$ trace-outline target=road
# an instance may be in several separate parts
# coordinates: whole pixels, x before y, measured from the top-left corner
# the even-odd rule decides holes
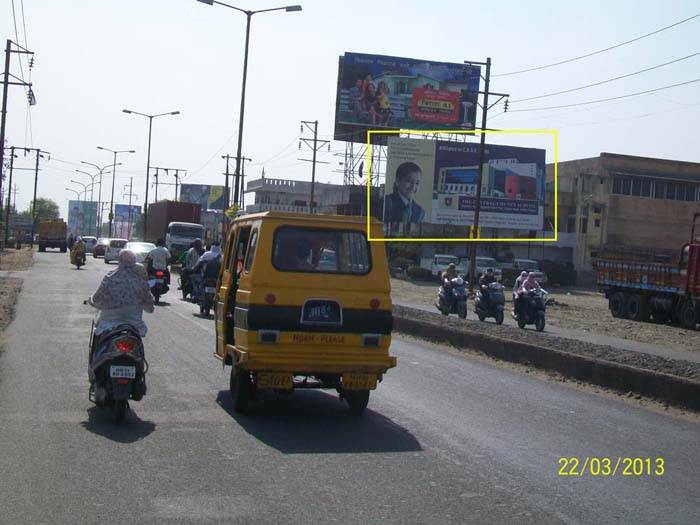
[[[548,323],[545,328],[546,333],[563,338],[610,346],[618,349],[649,354],[671,359],[690,361],[696,363],[700,363],[700,353],[681,349],[661,346],[628,339],[607,336],[569,328],[564,328]],[[393,303],[435,314],[439,313],[434,304],[421,304],[400,300]],[[517,329],[517,323],[510,314],[511,303],[506,303],[506,313],[504,317],[504,324]],[[470,299],[468,303],[468,319],[477,320],[477,316],[473,311],[473,303]],[[527,325],[525,330],[535,330],[534,325]],[[494,318],[489,318],[484,321],[490,323],[495,323]]]
[[[400,363],[372,395],[368,412],[360,419],[351,418],[336,396],[321,392],[299,392],[287,397],[270,397],[254,406],[249,416],[233,414],[227,395],[227,374],[213,357],[213,321],[197,318],[195,306],[178,300],[175,292],[165,297],[171,303],[148,317],[147,356],[150,362],[149,393],[134,409],[126,426],[116,428],[105,414],[88,403],[85,356],[91,312],[82,302],[96,287],[107,266],[90,258],[86,269],[75,271],[64,254],[37,254],[34,266],[26,274],[15,321],[6,330],[0,365],[0,523],[204,523],[215,522],[466,523],[700,523],[700,425],[435,348],[396,338],[391,348]],[[664,477],[558,477],[560,456],[647,456],[665,458]]]

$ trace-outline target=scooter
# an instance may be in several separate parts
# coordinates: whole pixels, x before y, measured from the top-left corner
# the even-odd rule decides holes
[[[548,292],[541,288],[529,291],[522,291],[519,298],[516,300],[514,318],[517,322],[519,328],[523,329],[527,324],[534,324],[537,331],[543,331],[545,327],[545,318],[546,302],[545,297]]]
[[[480,321],[484,321],[486,317],[494,317],[496,324],[501,325],[504,320],[504,312],[505,298],[502,285],[496,281],[488,285],[488,291],[484,292],[480,289],[476,292],[474,310]]]
[[[98,335],[94,333],[94,319],[91,334],[88,372],[90,383],[89,400],[99,407],[110,407],[115,422],[120,423],[125,420],[129,406],[128,400],[140,401],[147,391],[145,377],[148,370],[148,364],[145,358],[142,340],[137,330],[128,324],[119,325]]]
[[[187,296],[193,297],[193,285],[191,277],[191,273],[192,273],[190,269],[182,269],[180,272],[180,276],[178,279],[178,284],[181,291],[183,300],[187,300]]]
[[[76,253],[70,258],[72,258],[72,262],[76,267],[77,271],[78,270],[83,266],[86,264],[86,258],[85,253]]]
[[[149,277],[148,283],[156,305],[160,304],[160,297],[169,291],[169,287],[166,283],[166,276],[164,271],[160,270],[154,270],[152,274]]]
[[[442,286],[439,286],[436,306],[441,313],[446,316],[452,313],[456,313],[461,319],[466,319],[467,315],[467,301],[466,282],[461,276],[449,280],[445,279]]]
[[[217,278],[206,278],[203,284],[204,288],[204,292],[200,304],[200,314],[209,317],[210,313],[214,303],[214,298],[216,291]]]

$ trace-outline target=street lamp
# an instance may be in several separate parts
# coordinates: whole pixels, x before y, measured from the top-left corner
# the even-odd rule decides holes
[[[147,154],[146,186],[144,204],[144,217],[143,236],[145,241],[147,228],[148,214],[148,189],[149,185],[150,163],[151,142],[152,126],[153,119],[157,117],[169,115],[179,115],[181,111],[174,111],[151,115],[127,109],[123,109],[122,111],[127,114],[133,114],[143,116],[149,119],[148,149]]]
[[[113,153],[114,157],[113,168],[112,172],[113,176],[112,182],[111,197],[110,201],[109,224],[109,237],[113,236],[112,235],[113,218],[114,198],[114,188],[116,173],[117,158],[117,154],[122,153],[135,153],[135,150],[114,150],[100,146],[97,146],[97,150],[98,149],[106,151]]]
[[[98,197],[99,207],[97,221],[98,219],[98,237],[101,237],[102,219],[101,191],[102,183],[102,177],[103,173],[109,173],[109,171],[105,172],[108,167],[115,167],[111,164],[101,167],[95,164],[81,160],[81,163],[93,167],[99,171],[99,177],[100,175],[99,184],[99,190]],[[121,165],[121,163],[117,163],[116,165]]]
[[[80,198],[81,192],[72,188],[65,187],[65,190],[73,192],[76,194],[76,199],[79,200],[80,200]]]
[[[91,201],[94,201],[94,187],[97,183],[95,180],[96,177],[100,175],[100,173],[95,174],[93,175],[85,171],[77,169],[75,169],[75,172],[88,176],[91,180]]]
[[[90,187],[90,184],[85,184],[79,181],[78,181],[71,179],[70,182],[77,184],[83,187],[83,192],[80,193],[85,195],[86,198],[87,194],[87,188]]]
[[[252,15],[259,13],[283,10],[287,12],[294,12],[303,10],[300,5],[290,5],[288,6],[254,11],[244,10],[228,4],[214,0],[197,0],[208,5],[218,4],[233,9],[246,15],[247,19],[242,84],[237,148],[236,163],[236,168],[234,181],[235,185],[234,194],[234,203],[238,203],[239,197],[239,185],[241,169],[242,140],[244,119],[245,98],[249,45],[250,26]],[[224,212],[227,210],[229,202],[229,198],[228,175],[225,182],[224,203]],[[222,218],[223,224],[226,224],[226,215],[224,213]]]

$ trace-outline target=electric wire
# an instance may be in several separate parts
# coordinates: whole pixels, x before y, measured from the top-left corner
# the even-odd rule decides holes
[[[522,112],[539,111],[551,109],[556,109],[580,106],[593,104],[632,97],[660,91],[673,88],[700,82],[700,77],[689,81],[677,83],[648,90],[612,97],[576,103],[552,106],[528,108],[508,110],[509,113]]]
[[[549,97],[581,90],[597,86],[633,76],[660,68],[672,64],[698,56],[700,52],[695,52],[695,53],[679,58],[660,64],[633,72],[608,79],[577,87],[541,95],[515,100],[510,100],[509,103],[513,104],[527,101]]]
[[[692,20],[696,18],[700,17],[700,13],[699,13],[692,16],[669,25],[654,31],[609,47],[568,59],[540,66],[499,74],[493,74],[492,77],[499,77],[508,76],[545,69],[587,58],[604,52],[612,50],[657,34]]]

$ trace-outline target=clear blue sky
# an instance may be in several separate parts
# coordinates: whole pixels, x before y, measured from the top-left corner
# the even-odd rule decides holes
[[[141,204],[144,192],[147,132],[147,120],[121,113],[123,107],[151,114],[179,109],[183,114],[154,121],[152,165],[188,168],[187,182],[223,184],[221,153],[235,154],[245,26],[245,17],[236,11],[191,0],[125,0],[75,1],[24,0],[28,47],[37,53],[32,77],[38,102],[31,112],[32,132],[28,132],[26,102],[22,88],[11,88],[7,130],[8,145],[32,145],[52,152],[52,160],[42,165],[38,195],[55,199],[65,211],[70,193],[64,190],[80,160],[108,165],[112,156],[95,148],[98,144],[114,149],[135,149],[137,154],[121,157],[125,165],[119,168],[115,194],[120,196],[131,175]],[[264,163],[267,176],[310,180],[310,164],[296,160],[310,154],[298,151],[299,120],[319,120],[324,139],[332,135],[338,55],[351,51],[458,62],[492,57],[494,75],[569,58],[638,36],[700,12],[698,1],[600,0],[553,2],[378,1],[300,0],[303,12],[262,14],[253,16],[243,154],[253,159],[246,172],[257,179]],[[554,128],[560,130],[560,160],[594,156],[603,151],[700,162],[698,143],[700,83],[652,94],[584,107],[497,115],[503,108],[494,108],[490,126],[504,128]],[[537,72],[493,78],[492,90],[510,93],[513,100],[573,87],[628,73],[700,51],[700,18],[633,44],[574,63]],[[511,109],[565,104],[631,93],[700,77],[700,56],[607,85],[530,102],[511,103]],[[11,0],[1,0],[0,37],[15,39]],[[33,181],[28,171],[19,171],[17,179],[19,209],[24,209],[30,201]],[[327,152],[319,157],[332,163],[319,166],[319,181],[342,182],[342,174],[334,173],[340,159]],[[552,150],[546,139],[511,138],[492,141],[548,148],[549,162]],[[260,9],[285,3],[230,1],[243,8]],[[21,0],[14,0],[22,44]],[[344,152],[344,143],[333,142],[332,152]],[[20,74],[15,55],[13,73]],[[28,166],[31,162],[21,159],[17,166]],[[172,195],[172,186],[160,190]]]

